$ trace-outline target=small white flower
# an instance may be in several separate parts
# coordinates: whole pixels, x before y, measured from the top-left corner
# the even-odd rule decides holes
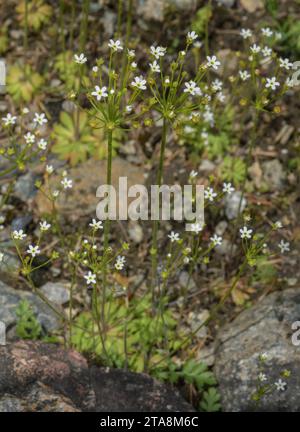
[[[74,55],[74,59],[77,64],[83,64],[87,62],[87,59],[83,53],[79,54],[81,55],[76,54]]]
[[[34,116],[33,122],[37,124],[42,125],[48,122],[48,121],[45,114],[43,113],[40,114],[36,113],[35,114],[35,118]]]
[[[282,59],[284,58],[279,58],[280,66],[282,68],[286,68],[284,69],[289,70],[293,67],[293,63],[290,62],[288,58]]]
[[[16,122],[17,118],[16,116],[12,116],[11,113],[8,113],[7,116],[2,118],[3,123],[4,121],[5,126],[12,125],[14,125]]]
[[[64,189],[72,188],[73,184],[72,185],[72,180],[71,180],[66,177],[61,181],[61,183]]]
[[[194,234],[199,234],[199,232],[201,232],[203,228],[201,224],[199,223],[194,223],[192,224],[191,225],[191,232],[196,233]]]
[[[176,242],[180,240],[179,234],[174,232],[175,231],[171,231],[171,232],[168,236],[170,239],[172,243],[176,241]]]
[[[197,171],[193,170],[192,170],[189,175],[189,179],[190,177],[192,179],[197,177],[198,173]]]
[[[160,67],[158,63],[157,64],[157,60],[155,60],[151,63],[149,63],[149,65],[151,69],[152,72],[156,73],[160,73]]]
[[[212,89],[216,92],[222,90],[223,84],[221,80],[217,79],[213,81],[212,84]]]
[[[133,58],[135,57],[135,50],[131,49],[127,49],[127,53],[128,57]]]
[[[103,225],[102,221],[96,221],[96,219],[92,219],[92,223],[89,224],[89,226],[93,228],[96,231],[100,229],[103,229]]]
[[[251,75],[250,74],[247,70],[243,70],[245,71],[239,71],[240,79],[241,77],[242,81],[245,81],[249,79]]]
[[[115,268],[118,270],[122,270],[124,268],[125,262],[126,260],[124,256],[117,256],[116,262],[115,264]]]
[[[17,231],[18,230],[13,231],[12,237],[16,240],[22,240],[28,236],[23,232],[22,228],[21,230]]]
[[[276,40],[281,40],[282,38],[282,33],[278,32],[275,32],[275,36]]]
[[[185,83],[185,87],[186,87],[184,90],[185,93],[190,93],[192,96],[197,95],[201,95],[202,93],[200,89],[194,81],[190,80],[190,81]]]
[[[266,28],[262,28],[261,31],[263,35],[267,37],[271,37],[273,35],[273,31],[268,27]]]
[[[262,53],[264,57],[270,57],[272,53],[272,49],[266,46],[262,49]]]
[[[218,194],[214,192],[213,188],[208,188],[204,191],[204,195],[205,199],[207,199],[212,202],[217,195]]]
[[[54,198],[57,198],[59,196],[60,192],[59,190],[54,190],[52,195],[53,195]]]
[[[3,262],[4,256],[4,255],[1,251],[0,253],[0,263]]]
[[[247,39],[251,37],[252,35],[252,33],[250,29],[246,29],[242,28],[240,32],[240,35],[244,38],[242,39]]]
[[[207,67],[210,67],[214,69],[215,70],[217,70],[220,65],[221,65],[220,60],[219,62],[214,54],[212,57],[208,56],[206,57],[207,61]]]
[[[48,231],[50,229],[51,225],[52,224],[47,223],[47,221],[41,221],[40,223],[40,227],[41,231]]]
[[[192,32],[188,32],[187,37],[188,41],[192,42],[193,41],[197,39],[198,37],[198,36],[195,31],[190,31]]]
[[[276,221],[274,224],[274,229],[279,229],[283,228],[283,225],[281,221]]]
[[[98,71],[98,66],[93,66],[92,71],[95,73],[99,72]]]
[[[29,245],[29,247],[26,252],[34,257],[39,254],[40,254],[41,251],[40,250],[38,245],[34,246],[35,245]]]
[[[28,108],[26,107],[24,107],[22,111],[22,113],[26,115],[27,114],[30,112]]]
[[[261,372],[260,372],[258,376],[258,380],[261,382],[263,382],[267,380],[267,378],[265,374]]]
[[[252,229],[248,229],[245,225],[244,227],[240,229],[240,235],[242,239],[247,238],[247,239],[251,239],[253,230]]]
[[[288,242],[286,242],[283,240],[282,239],[278,245],[279,248],[282,254],[286,252],[289,252],[290,250],[290,243]]]
[[[256,44],[253,44],[250,48],[251,51],[256,54],[260,52],[261,51],[261,47]]]
[[[277,391],[284,391],[287,384],[286,382],[281,379],[280,379],[274,383],[275,387],[276,387]]]
[[[38,143],[38,148],[42,150],[46,150],[47,145],[47,141],[44,139],[40,139]]]
[[[54,169],[52,165],[46,165],[46,171],[48,174],[52,174]]]
[[[265,85],[266,88],[271,88],[272,90],[276,90],[276,87],[281,85],[280,84],[277,80],[276,82],[276,77],[271,77],[273,78],[266,78],[266,82],[267,81]]]
[[[142,77],[144,76],[138,76],[140,77],[136,77],[135,76],[134,81],[131,82],[131,84],[134,88],[135,87],[140,90],[146,90],[146,80]]]
[[[35,142],[35,135],[30,133],[29,131],[25,136],[24,134],[24,138],[27,144],[31,144]]]
[[[116,52],[117,51],[122,51],[123,49],[123,48],[121,44],[120,40],[113,41],[115,40],[110,39],[108,46],[114,51]]]
[[[218,92],[216,96],[217,100],[221,101],[219,102],[224,102],[226,98],[224,94],[222,92]]]
[[[268,356],[269,357],[267,353],[265,352],[263,353],[259,356],[260,358],[260,360],[264,361],[268,360]]]
[[[90,271],[85,275],[84,276],[84,277],[86,280],[87,285],[94,284],[96,284],[96,275],[94,274]]]
[[[137,63],[136,62],[132,62],[131,65],[132,68],[135,69],[137,68]]]
[[[216,234],[213,234],[215,235],[210,238],[210,239],[213,244],[213,246],[218,246],[222,244],[222,237],[221,237]]]
[[[107,91],[107,87],[103,86],[101,89],[99,86],[95,86],[95,91],[91,93],[93,97],[94,95],[99,102],[102,99],[107,97],[108,95]]]
[[[159,46],[156,47],[152,46],[151,45],[150,50],[151,54],[157,59],[159,59],[159,57],[163,57],[166,53],[166,48]]]
[[[230,195],[235,189],[232,185],[231,183],[223,183],[223,192],[228,194]]]
[[[131,112],[133,108],[132,105],[127,105],[125,108],[126,112],[129,113]]]

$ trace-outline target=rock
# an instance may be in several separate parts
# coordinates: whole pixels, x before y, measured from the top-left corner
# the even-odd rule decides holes
[[[245,197],[243,197],[242,201],[241,201],[242,193],[241,191],[236,191],[231,194],[226,196],[225,201],[225,213],[228,219],[230,220],[234,219],[238,217],[239,211],[239,205],[240,207],[240,212],[241,214],[244,210],[246,206],[247,202]]]
[[[219,4],[230,8],[234,6],[235,2],[235,0],[217,0]]]
[[[192,277],[190,279],[189,277],[189,273],[186,271],[182,271],[179,276],[179,282],[180,286],[185,290],[188,284],[188,290],[194,290],[196,289],[196,285]]]
[[[106,37],[111,37],[113,36],[117,18],[115,13],[109,10],[105,10],[103,15],[102,24],[103,22],[104,32]]]
[[[211,172],[215,170],[216,166],[214,163],[208,160],[204,159],[201,163],[198,169],[201,172]]]
[[[15,253],[11,252],[6,249],[1,248],[0,253],[1,251],[4,255],[3,259],[0,263],[0,281],[11,283],[15,280],[17,279],[20,266],[20,261],[18,257]]]
[[[175,389],[144,374],[138,374],[119,369],[101,368],[94,366],[89,369],[86,360],[78,353],[72,350],[65,350],[56,345],[29,341],[20,341],[0,348],[0,411],[8,412],[17,411],[35,412],[54,411],[73,411],[124,412],[136,411],[147,412],[194,412],[193,407],[183,400]]]
[[[236,53],[236,52],[226,48],[218,51],[216,55],[221,64],[216,73],[224,79],[224,76],[228,77],[229,76],[233,74],[235,75],[238,68],[238,59]]]
[[[247,12],[251,13],[255,12],[260,9],[263,9],[264,7],[264,1],[262,0],[240,0],[240,2],[242,6]]]
[[[263,173],[263,177],[269,188],[273,191],[275,191],[282,188],[284,184],[285,176],[282,165],[281,164],[278,159],[273,159],[273,160],[265,162],[262,165]]]
[[[191,329],[192,332],[195,332],[197,328],[198,328],[209,318],[210,314],[208,310],[206,309],[203,310],[196,314],[195,312],[190,312],[188,316],[188,319]],[[203,339],[201,338],[206,338],[207,334],[207,328],[205,325],[199,329],[196,334],[197,337]]]
[[[217,338],[216,345],[216,357],[215,372],[222,398],[222,407],[224,411],[244,411],[255,410],[251,401],[251,396],[255,391],[259,369],[258,358],[260,354],[267,353],[268,357],[264,373],[268,376],[266,383],[273,383],[278,380],[282,371],[286,369],[291,371],[290,377],[283,380],[287,382],[286,391],[275,390],[270,394],[262,398],[257,409],[261,411],[300,411],[300,351],[299,346],[294,346],[291,340],[292,331],[291,326],[293,322],[299,321],[300,313],[300,288],[290,288],[280,292],[272,293],[255,306],[242,312],[234,321],[222,328]]]
[[[15,325],[17,321],[16,313],[15,311],[18,305],[21,300],[26,300],[30,303],[38,321],[46,332],[54,331],[60,327],[60,321],[57,315],[36,295],[27,291],[16,290],[12,288],[0,281],[0,319],[6,326],[7,331],[9,330],[12,335],[14,333],[11,330]]]
[[[67,177],[73,180],[73,188],[61,193],[57,201],[58,212],[62,214],[71,221],[75,221],[84,216],[95,217],[96,209],[99,200],[96,196],[96,191],[100,185],[106,184],[106,161],[97,161],[92,159],[76,167],[70,169]],[[144,184],[143,169],[131,164],[125,160],[117,157],[113,159],[112,182],[113,186],[118,190],[119,177],[126,176],[128,183],[128,188],[135,184]],[[51,212],[51,205],[44,195],[39,191],[37,195],[35,204],[39,214],[47,213]],[[52,175],[49,180],[50,186],[53,190],[60,185],[61,176],[56,175]]]
[[[11,231],[18,230],[25,230],[27,227],[32,221],[32,215],[30,214],[26,214],[26,215],[15,217],[17,218],[14,218],[11,224]]]
[[[28,200],[33,199],[37,192],[37,190],[35,186],[35,181],[37,180],[37,176],[31,172],[28,172],[18,178],[15,184],[14,191],[14,196],[18,198],[23,202],[27,203]]]
[[[221,245],[217,245],[215,248],[216,252],[220,255],[225,256],[230,256],[231,254],[232,253],[230,252],[235,253],[237,249],[237,245],[233,245],[231,241],[225,238],[222,241]]]
[[[225,232],[228,226],[228,222],[224,220],[225,221],[220,221],[217,225],[215,229],[215,233],[219,236],[223,236],[223,235]]]
[[[48,299],[50,301],[56,304],[61,305],[62,305],[68,302],[70,298],[70,294],[69,290],[65,285],[60,282],[59,283],[47,282],[47,283],[40,288],[40,289],[43,293]]]
[[[140,224],[135,221],[129,221],[128,233],[130,238],[134,243],[138,244],[142,242],[144,236],[143,234],[143,230]]]
[[[137,14],[141,16],[145,20],[163,21],[165,14],[165,10],[169,8],[185,11],[194,9],[197,5],[197,0],[138,0]]]
[[[208,366],[213,366],[215,362],[215,346],[211,344],[211,345],[203,347],[200,349],[196,356],[198,361],[203,362]]]

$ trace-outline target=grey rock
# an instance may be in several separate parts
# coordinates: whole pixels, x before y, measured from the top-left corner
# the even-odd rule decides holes
[[[282,371],[286,369],[291,371],[290,377],[286,379],[287,385],[285,392],[276,390],[263,398],[256,409],[262,411],[300,411],[300,347],[293,345],[291,338],[292,332],[291,327],[292,323],[299,320],[300,314],[300,287],[286,289],[281,292],[272,293],[255,306],[242,312],[234,321],[223,327],[216,340],[216,357],[215,372],[222,398],[222,407],[224,411],[247,411],[255,409],[250,396],[255,392],[258,373],[260,372],[258,359],[260,354],[265,353],[269,356],[265,364],[266,368],[264,372],[267,376],[267,383],[273,383],[279,379]]]
[[[0,281],[0,321],[4,322],[7,330],[13,328],[17,322],[16,309],[21,300],[27,300],[32,306],[34,312],[38,320],[44,329],[48,332],[58,329],[60,325],[60,320],[53,310],[47,305],[36,295],[27,291],[15,290],[4,283]]]
[[[196,336],[199,338],[206,338],[207,334],[207,328],[204,324],[198,331],[197,329],[209,318],[210,314],[208,310],[207,309],[203,309],[203,310],[196,314],[195,312],[190,312],[188,316],[188,319],[192,332],[194,332],[197,330]]]
[[[14,218],[11,224],[11,231],[24,229],[32,222],[32,218],[33,219],[31,214],[26,214],[26,215],[15,217],[17,218]]]
[[[225,199],[225,213],[228,219],[230,220],[234,219],[239,216],[238,215],[239,211],[239,205],[240,207],[240,212],[241,214],[244,210],[246,206],[247,202],[245,197],[243,197],[242,202],[241,199],[242,195],[242,191],[236,191],[228,195]],[[240,200],[241,204],[240,206]]]
[[[235,0],[216,0],[218,4],[229,8],[233,7],[235,3]]]
[[[196,289],[196,285],[192,277],[190,279],[189,274],[187,271],[182,271],[179,276],[179,282],[180,286],[185,290],[188,285],[188,291]]]
[[[138,0],[137,14],[139,15],[145,20],[152,20],[160,22],[164,20],[165,12],[166,9],[171,8],[180,11],[187,10],[191,10],[196,7],[198,1],[194,0]]]
[[[2,246],[0,250],[4,255],[3,259],[0,263],[0,279],[1,281],[9,283],[17,279],[20,266],[20,261],[18,257],[15,253],[9,251],[1,245]]]
[[[215,249],[218,254],[223,256],[227,256],[231,254],[232,253],[230,252],[235,253],[237,247],[236,245],[232,245],[232,242],[229,240],[225,238],[224,240],[223,238],[221,245],[216,246]]]
[[[270,161],[268,161],[263,163],[262,167],[263,171],[263,177],[265,181],[271,190],[274,191],[282,189],[282,188],[284,184],[285,177],[286,177],[281,164],[278,159],[274,159]]]
[[[215,362],[215,346],[211,344],[212,345],[206,346],[201,348],[196,355],[197,360],[201,362],[203,362],[208,366],[213,366]]]
[[[61,305],[62,305],[69,301],[70,297],[70,293],[68,288],[62,283],[58,282],[60,283],[47,282],[47,283],[40,288],[40,289],[44,295],[48,298],[48,300],[56,304]]]
[[[31,172],[29,172],[19,177],[15,184],[14,192],[14,196],[15,196],[21,200],[21,201],[26,202],[31,199],[36,195],[37,191],[36,187],[35,186],[35,182],[38,178]]]
[[[202,161],[199,167],[199,168],[200,173],[201,171],[205,172],[209,172],[213,171],[216,167],[216,165],[212,162],[206,159]]]
[[[225,232],[228,226],[228,222],[224,220],[225,221],[220,221],[217,225],[215,229],[215,233],[220,236],[224,236],[223,235]]]
[[[128,229],[128,233],[130,238],[134,243],[138,244],[142,242],[144,236],[143,234],[143,230],[141,226],[141,225],[134,221],[130,221]]]

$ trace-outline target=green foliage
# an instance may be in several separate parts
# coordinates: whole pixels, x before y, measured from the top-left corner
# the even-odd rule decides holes
[[[244,182],[246,171],[246,166],[245,162],[241,159],[237,158],[234,158],[230,156],[225,156],[225,157],[221,166],[221,174],[222,180],[231,182],[236,186],[238,186]]]
[[[220,399],[220,395],[215,387],[210,387],[208,390],[203,393],[202,399],[200,403],[200,409],[207,412],[216,412],[220,410],[221,408]]]
[[[273,264],[272,264],[268,261],[268,257],[261,255],[263,256],[258,256],[256,259],[256,267],[255,271],[253,275],[253,279],[256,281],[259,281],[265,284],[268,284],[274,281],[277,277],[277,271]]]
[[[59,156],[60,159],[69,161],[72,166],[86,160],[90,156],[91,156],[97,159],[102,159],[106,157],[106,151],[105,136],[103,130],[97,129],[93,129],[90,125],[88,119],[88,115],[82,111],[78,112],[78,118],[76,109],[72,115],[65,112],[61,112],[60,117],[60,122],[55,124],[53,130],[52,137],[54,141],[54,146],[52,147],[52,151]],[[116,148],[118,144],[116,140],[113,143],[113,147]]]
[[[18,317],[16,328],[16,335],[23,339],[27,339],[36,340],[41,338],[42,334],[42,329],[34,313],[30,304],[27,300],[21,300],[18,305],[16,311],[17,319]]]
[[[278,0],[266,0],[265,2],[265,6],[268,13],[274,18],[275,18],[279,8]]]
[[[30,65],[26,64],[26,65],[17,64],[9,67],[8,71],[7,80],[7,88],[8,92],[12,97],[15,102],[30,102],[43,84],[43,78],[38,73],[33,71]]]
[[[42,0],[32,0],[28,2],[28,27],[35,31],[39,30],[42,25],[48,23],[52,15],[52,10],[51,6],[47,4]],[[16,8],[18,20],[24,25],[25,19],[25,0],[20,1]]]
[[[3,25],[0,29],[0,54],[1,54],[5,53],[8,47],[8,30],[6,25]]]
[[[61,53],[60,53],[55,57],[54,66],[54,70],[58,73],[61,80],[66,83],[66,87],[70,90],[79,88],[79,78],[77,72],[78,68],[73,58],[74,54],[70,51],[66,51]]]
[[[205,33],[205,29],[207,24],[211,18],[212,16],[212,7],[208,4],[198,10],[194,19],[191,26],[194,31],[200,36],[201,36]]]

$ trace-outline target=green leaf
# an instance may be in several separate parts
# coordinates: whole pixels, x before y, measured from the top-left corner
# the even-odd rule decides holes
[[[206,391],[204,393],[202,399],[200,403],[200,407],[203,411],[210,412],[215,412],[220,411],[221,407],[220,400],[220,395],[215,387],[211,387]]]

